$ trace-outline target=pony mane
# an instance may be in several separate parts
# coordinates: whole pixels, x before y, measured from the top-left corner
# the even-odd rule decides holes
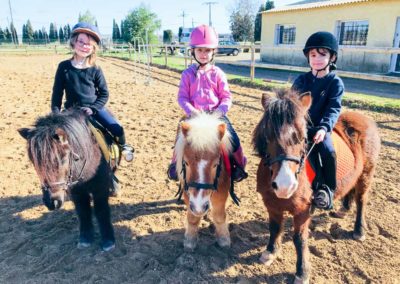
[[[61,130],[65,133],[70,149],[79,156],[79,161],[89,161],[92,157],[93,139],[84,114],[79,110],[75,109],[56,114],[51,114],[38,118],[34,125],[34,130],[29,140],[28,148],[29,156],[33,163],[40,178],[51,181],[54,177],[62,161],[64,151],[56,137],[56,131]],[[75,167],[72,171],[78,171],[77,167],[82,167],[81,162],[73,163]]]
[[[199,152],[208,151],[214,152],[216,151],[220,151],[220,145],[223,144],[227,153],[231,153],[232,149],[231,136],[227,128],[221,141],[219,138],[218,126],[226,123],[217,116],[213,114],[202,113],[185,121],[190,125],[190,129],[185,137],[180,128],[175,146],[175,151],[177,159],[177,169],[179,174],[181,171],[184,148],[188,144],[194,150]]]
[[[260,157],[266,156],[267,152],[267,145],[269,141],[275,141],[283,150],[304,140],[306,136],[306,124],[308,117],[301,105],[299,94],[293,91],[285,89],[280,89],[276,91],[276,97],[271,99],[267,106],[265,106],[265,111],[262,118],[256,127],[253,133],[253,148]]]

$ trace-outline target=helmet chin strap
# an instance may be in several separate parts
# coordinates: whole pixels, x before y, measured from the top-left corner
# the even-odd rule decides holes
[[[213,54],[212,57],[210,61],[206,63],[202,63],[197,59],[193,48],[192,52],[192,56],[193,56],[195,60],[199,65],[198,70],[201,67],[203,67],[210,63],[214,60],[214,54],[215,54],[213,50]]]

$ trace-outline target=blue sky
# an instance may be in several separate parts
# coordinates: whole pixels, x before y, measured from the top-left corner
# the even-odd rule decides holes
[[[5,28],[11,21],[9,6],[9,1],[11,2],[12,12],[14,21],[18,34],[22,34],[22,26],[29,18],[35,31],[44,26],[48,31],[50,22],[56,23],[57,27],[63,26],[68,23],[72,26],[77,22],[79,13],[83,14],[88,10],[96,17],[101,33],[105,35],[112,33],[112,22],[114,18],[119,25],[121,20],[125,18],[128,13],[143,3],[153,12],[157,14],[162,24],[159,34],[162,34],[162,30],[171,29],[174,33],[178,33],[178,29],[183,23],[183,17],[181,16],[183,11],[187,14],[184,19],[185,27],[191,27],[193,22],[195,26],[203,23],[208,24],[209,19],[208,6],[203,3],[208,2],[218,2],[212,6],[212,23],[219,33],[229,33],[229,7],[233,7],[236,0],[203,0],[199,1],[183,0],[150,0],[146,1],[126,0],[118,0],[114,1],[106,0],[4,0],[0,0],[0,27]],[[274,0],[275,8],[299,1],[297,0]],[[257,8],[266,1],[253,0]]]

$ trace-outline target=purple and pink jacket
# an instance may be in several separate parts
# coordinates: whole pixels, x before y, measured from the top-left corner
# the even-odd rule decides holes
[[[198,65],[192,63],[182,74],[182,75],[179,87],[178,98],[178,103],[189,117],[194,110],[207,111],[218,111],[225,115],[226,115],[232,104],[232,97],[225,74],[219,67],[213,65],[207,70],[198,70]]]

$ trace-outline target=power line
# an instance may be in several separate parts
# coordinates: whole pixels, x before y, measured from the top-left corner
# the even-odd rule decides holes
[[[209,26],[212,26],[211,15],[211,6],[215,4],[218,4],[218,2],[206,2],[202,3],[205,4],[209,6]]]

